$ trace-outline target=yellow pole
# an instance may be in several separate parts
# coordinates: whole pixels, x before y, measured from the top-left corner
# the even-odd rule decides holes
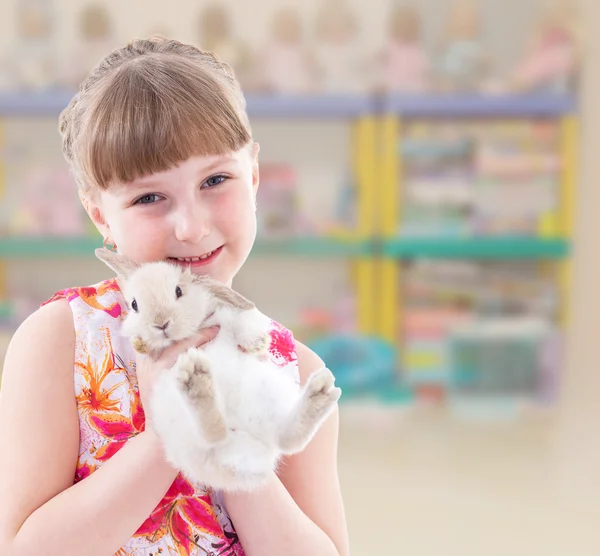
[[[385,116],[382,121],[380,178],[379,219],[380,224],[378,230],[384,241],[397,237],[398,226],[400,219],[400,204],[401,154],[397,151],[400,143],[400,121],[396,115],[391,114]],[[395,344],[400,340],[399,333],[401,327],[402,313],[400,305],[400,261],[384,257],[380,260],[380,285],[377,304],[378,310],[379,332],[384,339]]]
[[[559,236],[571,244],[573,237],[573,227],[575,199],[577,183],[579,123],[576,115],[567,115],[561,119],[561,146],[562,174],[560,182],[559,203],[559,228]],[[558,278],[560,301],[559,322],[564,329],[570,321],[570,306],[572,279],[572,254],[558,263]]]
[[[374,117],[366,116],[358,119],[353,129],[355,171],[357,186],[357,240],[368,241],[373,239],[375,231],[375,205],[376,197],[375,184],[376,166],[375,162],[376,150],[376,123]],[[354,262],[354,269],[357,303],[357,330],[363,335],[371,335],[376,333],[374,293],[375,289],[375,261],[373,255],[369,254],[358,257]]]
[[[375,160],[376,154],[376,122],[374,117],[369,116],[359,118],[355,125],[354,159],[356,164],[357,187],[358,191],[358,210],[357,214],[358,222],[358,240],[371,239],[375,231],[375,211],[376,195],[375,180],[376,164]]]

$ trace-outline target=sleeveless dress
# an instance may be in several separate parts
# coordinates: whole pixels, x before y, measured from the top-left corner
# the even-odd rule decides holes
[[[73,312],[76,339],[74,365],[74,385],[80,424],[80,447],[74,483],[84,480],[121,449],[127,441],[144,430],[145,420],[139,397],[135,366],[135,353],[127,338],[120,336],[119,330],[128,309],[115,278],[87,287],[66,289],[56,293],[44,305],[59,299],[67,299]],[[209,492],[179,475],[162,500],[129,541],[117,552],[117,556],[207,556],[243,556],[244,552],[218,492]],[[280,368],[298,380],[298,365],[293,334],[277,322],[272,321],[272,341],[270,355]]]

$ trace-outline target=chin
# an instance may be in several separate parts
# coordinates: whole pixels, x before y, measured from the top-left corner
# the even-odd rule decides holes
[[[213,268],[200,268],[192,270],[196,275],[203,276],[208,276],[213,279],[224,284],[230,284],[233,278],[234,273],[226,271],[221,269]]]

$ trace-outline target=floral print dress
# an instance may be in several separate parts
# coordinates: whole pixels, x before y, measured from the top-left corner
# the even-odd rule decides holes
[[[127,441],[144,430],[145,420],[139,397],[135,367],[135,353],[127,338],[121,336],[118,331],[128,310],[115,278],[89,287],[73,288],[60,291],[44,304],[60,299],[67,299],[73,312],[76,340],[74,366],[74,384],[80,423],[80,447],[74,483],[85,480],[123,447]],[[242,556],[244,552],[218,492],[209,492],[179,475],[158,505],[129,541],[118,551],[117,556]],[[290,331],[273,320],[271,357],[284,372],[289,372],[297,381],[298,369],[294,340]]]

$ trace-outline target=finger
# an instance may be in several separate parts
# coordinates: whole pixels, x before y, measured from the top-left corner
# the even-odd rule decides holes
[[[198,335],[197,341],[195,345],[198,347],[213,340],[217,335],[220,329],[220,326],[211,326],[213,327],[206,328],[201,330]]]
[[[159,358],[160,362],[163,363],[174,364],[179,354],[184,352],[193,347],[199,347],[213,339],[217,335],[219,328],[218,326],[214,326],[204,329],[203,329],[189,338],[179,341],[165,349]]]

